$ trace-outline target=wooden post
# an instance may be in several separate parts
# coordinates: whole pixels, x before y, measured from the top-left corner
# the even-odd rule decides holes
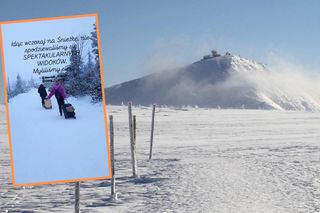
[[[75,213],[80,213],[80,182],[76,182],[75,185]]]
[[[154,124],[155,112],[156,105],[155,104],[153,105],[152,118],[151,130],[150,143],[150,147],[149,160],[153,159],[152,158],[153,141],[154,128]]]
[[[136,145],[136,115],[133,115],[133,130],[134,142]]]
[[[129,125],[130,139],[131,151],[132,167],[133,177],[136,177],[137,175],[137,166],[136,153],[134,139],[133,131],[132,116],[132,104],[130,101],[128,104],[129,121]]]
[[[111,115],[109,116],[110,130],[110,141],[111,157],[111,169],[112,173],[111,186],[111,196],[114,198],[116,198],[115,189],[115,178],[114,173],[115,175],[114,158],[114,133],[113,120],[113,116]]]

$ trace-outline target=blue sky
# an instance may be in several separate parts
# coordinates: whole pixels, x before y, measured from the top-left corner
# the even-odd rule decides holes
[[[265,63],[268,63],[270,53],[290,60],[314,70],[320,65],[320,57],[318,53],[320,48],[320,15],[318,11],[320,7],[320,1],[314,0],[303,1],[299,0],[270,0],[266,1],[246,0],[224,0],[161,0],[156,1],[144,0],[131,1],[127,0],[57,0],[53,1],[35,0],[24,1],[12,0],[2,0],[0,10],[0,21],[88,13],[99,13],[100,21],[102,50],[106,87],[142,76],[149,73],[194,62],[199,59],[211,49],[216,49],[222,53],[226,51]]]

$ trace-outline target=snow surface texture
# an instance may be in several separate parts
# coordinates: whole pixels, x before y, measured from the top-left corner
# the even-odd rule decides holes
[[[271,69],[262,64],[236,56],[226,55],[198,61],[188,66],[177,70],[155,73],[145,77],[122,83],[106,89],[107,99],[109,104],[115,104],[119,105],[131,101],[135,104],[147,105],[155,103],[161,105],[176,106],[180,107],[189,105],[194,106],[216,108],[276,109],[281,110],[295,110],[316,111],[320,111],[320,82],[319,77],[308,77],[305,72],[300,73],[298,68],[283,64],[281,64]]]
[[[52,99],[53,109],[49,110],[43,109],[41,105],[41,99],[35,88],[27,93],[21,94],[11,99],[9,105],[10,120],[15,178],[16,184],[26,183],[43,182],[59,180],[64,180],[80,178],[88,178],[108,176],[108,163],[103,108],[101,104],[90,104],[90,97],[78,99],[72,97],[67,100],[74,106],[76,110],[77,119],[66,119],[59,114],[57,103],[54,97]]]
[[[4,93],[3,88],[4,90],[3,82],[2,67],[0,67],[0,74],[1,72],[0,77],[0,105],[4,104]]]
[[[132,178],[128,125],[128,114],[126,106],[107,106],[108,113],[114,116],[115,136],[115,155],[117,201],[110,199],[110,181],[101,181],[81,183],[81,212],[221,212],[241,212],[245,213],[268,212],[290,213],[301,212],[320,212],[320,146],[319,142],[320,132],[320,112],[296,112],[249,110],[186,109],[158,108],[156,112],[153,160],[148,162],[151,115],[152,110],[148,107],[133,107],[133,114],[137,115],[137,138],[138,178]],[[68,184],[22,188],[13,190],[10,185],[10,175],[6,131],[3,112],[1,115],[1,128],[0,212],[21,212],[25,211],[44,212],[73,212],[74,184]]]

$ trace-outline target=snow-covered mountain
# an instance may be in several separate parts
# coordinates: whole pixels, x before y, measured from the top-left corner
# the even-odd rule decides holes
[[[292,80],[293,74],[281,74],[270,70],[264,65],[257,62],[228,54],[221,56],[217,54],[204,56],[203,59],[185,67],[174,71],[167,71],[156,73],[137,79],[119,84],[106,89],[107,99],[107,104],[121,104],[132,100],[134,104],[148,105],[154,103],[162,105],[175,106],[189,105],[202,107],[227,108],[266,109],[291,110],[320,110],[320,93],[303,79],[299,79]],[[312,88],[307,90],[295,88],[301,86],[295,82],[302,82]]]

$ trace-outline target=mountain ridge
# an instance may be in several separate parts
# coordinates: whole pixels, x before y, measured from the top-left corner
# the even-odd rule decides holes
[[[279,81],[282,79],[275,80],[274,72],[273,74],[266,65],[255,61],[232,55],[228,53],[222,56],[213,51],[213,55],[206,55],[202,59],[182,68],[175,70],[155,73],[106,88],[107,104],[121,105],[130,101],[138,105],[149,105],[155,103],[161,105],[173,106],[177,107],[189,105],[194,106],[210,108],[234,108],[257,109],[294,110],[320,110],[319,97],[315,98],[303,92],[293,93],[291,88],[288,87],[284,88],[283,83]]]

